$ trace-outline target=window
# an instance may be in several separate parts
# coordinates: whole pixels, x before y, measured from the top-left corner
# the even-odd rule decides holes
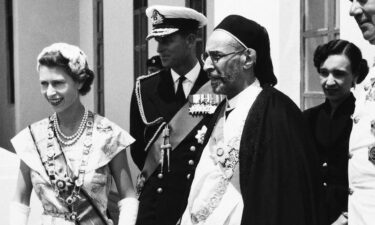
[[[7,83],[8,91],[8,101],[11,105],[15,103],[14,81],[14,64],[13,55],[14,51],[13,46],[13,23],[12,6],[13,0],[8,0],[10,1],[5,1],[5,25],[6,43],[7,49],[6,47],[5,57],[7,65],[8,70],[7,71],[7,79],[8,85]]]
[[[301,108],[302,110],[310,108],[323,102],[325,98],[321,88],[318,74],[313,64],[313,55],[315,50],[318,45],[322,44],[334,39],[339,38],[339,0],[301,0],[301,57]]]
[[[96,52],[95,57],[95,62],[97,81],[97,113],[104,116],[105,111],[104,102],[104,50],[103,27],[103,0],[94,0],[94,36],[95,36],[94,40],[95,52]]]
[[[206,27],[202,28],[204,29],[199,29],[198,32],[197,44],[196,49],[197,58],[200,59],[201,54],[205,51],[206,35]],[[199,12],[206,16],[206,0],[186,0],[185,4],[187,8],[188,7],[194,9]]]
[[[148,57],[148,47],[146,39],[148,31],[148,27],[147,18],[145,11],[147,7],[147,0],[133,0],[134,12],[134,71],[135,81],[138,76],[147,74],[147,69],[146,64]]]

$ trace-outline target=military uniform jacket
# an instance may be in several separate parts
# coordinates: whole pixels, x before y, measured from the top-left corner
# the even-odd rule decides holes
[[[139,198],[140,201],[137,224],[143,225],[152,224],[163,224],[161,225],[175,224],[182,214],[187,204],[187,199],[192,179],[193,179],[195,168],[200,156],[204,143],[200,144],[195,136],[204,126],[208,127],[208,134],[212,129],[210,123],[212,114],[204,117],[179,144],[175,148],[171,153],[170,158],[170,172],[166,172],[166,165],[162,174],[160,165],[150,176],[145,183]],[[168,123],[179,110],[176,100],[173,81],[171,75],[170,70],[164,70],[148,76],[140,77],[136,86],[136,90],[133,94],[131,106],[131,117],[130,132],[136,140],[131,149],[133,159],[139,168],[142,169],[150,146],[153,142],[155,138],[161,131],[160,127],[163,122]],[[191,94],[195,93],[200,87],[208,81],[206,74],[202,69],[190,93]]]

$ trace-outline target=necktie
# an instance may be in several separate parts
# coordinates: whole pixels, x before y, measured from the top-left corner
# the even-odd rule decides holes
[[[176,99],[179,106],[181,106],[185,103],[186,97],[184,92],[182,82],[183,84],[183,81],[187,78],[184,76],[180,76],[178,85],[176,93]]]

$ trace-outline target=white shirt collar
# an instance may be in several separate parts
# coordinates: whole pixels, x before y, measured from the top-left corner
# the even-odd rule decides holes
[[[227,108],[226,111],[231,110],[235,108],[236,108],[238,102],[241,97],[242,96],[247,95],[248,92],[255,87],[255,88],[259,88],[260,86],[260,84],[257,78],[255,78],[254,82],[249,86],[243,90],[235,96],[233,98],[229,99],[228,100]]]
[[[194,84],[197,79],[200,72],[201,67],[199,63],[199,61],[198,60],[196,64],[185,76],[187,81],[189,81]],[[180,75],[172,69],[171,68],[171,73],[174,83],[178,82]]]

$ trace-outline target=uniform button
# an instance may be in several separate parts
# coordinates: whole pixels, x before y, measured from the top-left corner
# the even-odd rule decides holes
[[[351,115],[352,121],[353,119],[354,124],[357,124],[359,121],[359,116],[358,115],[354,116],[356,115]]]
[[[196,147],[195,146],[191,146],[190,149],[190,151],[194,152],[196,149]]]
[[[190,160],[189,159],[188,164],[192,166],[193,164],[194,166],[194,160]]]
[[[157,189],[157,193],[161,194],[163,191],[164,190],[160,187]]]
[[[321,165],[324,167],[327,167],[328,166],[327,162],[325,162]]]
[[[325,186],[326,188],[327,184],[326,181],[325,183],[324,181],[323,186]]]
[[[352,195],[354,192],[354,190],[350,188],[349,189],[349,195]]]
[[[161,173],[160,173],[156,176],[160,179],[164,178],[163,177],[163,174]]]
[[[191,176],[190,172],[189,174],[187,174],[186,178],[189,180]]]
[[[353,154],[351,153],[350,154],[349,152],[348,157],[350,160],[353,156]]]

